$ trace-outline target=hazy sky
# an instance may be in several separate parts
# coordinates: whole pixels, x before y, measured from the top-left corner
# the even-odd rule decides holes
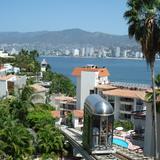
[[[93,32],[96,31],[108,33],[113,34],[121,34],[119,35],[127,34],[127,27],[126,22],[123,17],[123,14],[126,9],[126,0],[0,0],[0,32],[5,31],[15,31],[26,32],[35,31],[48,30],[52,31],[65,29],[78,28]]]

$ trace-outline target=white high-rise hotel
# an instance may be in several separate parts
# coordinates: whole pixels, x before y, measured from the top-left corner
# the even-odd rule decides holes
[[[120,57],[120,47],[116,47],[115,57]]]
[[[105,68],[97,68],[97,67],[93,65],[89,65],[85,67],[78,67],[73,70],[72,75],[77,77],[77,87],[76,91],[77,101],[77,109],[83,109],[84,103],[85,100],[87,96],[93,93],[94,93],[94,88],[99,84],[106,84],[108,83],[108,79],[109,73],[107,69]]]

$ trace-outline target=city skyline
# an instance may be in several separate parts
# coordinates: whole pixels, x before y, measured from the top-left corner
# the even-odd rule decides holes
[[[86,1],[82,0],[80,1],[68,0],[67,3],[63,0],[34,0],[36,1],[26,0],[21,1],[19,0],[10,1],[6,0],[1,2],[0,18],[2,22],[0,28],[0,32],[18,31],[19,32],[30,32],[47,30],[48,31],[56,31],[74,28],[78,28],[92,32],[100,32],[112,34],[123,35],[127,35],[127,27],[125,19],[123,18],[123,14],[126,9],[126,1],[119,1],[113,0],[109,2],[105,0],[99,0],[101,1],[93,0],[88,0]]]

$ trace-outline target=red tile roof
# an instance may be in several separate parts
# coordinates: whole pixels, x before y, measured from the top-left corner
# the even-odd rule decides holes
[[[14,75],[10,75],[12,74],[8,75],[0,76],[0,80],[4,80],[2,81],[9,80],[10,78],[17,77]]]
[[[4,66],[0,66],[0,70],[2,70],[6,68]]]
[[[79,118],[83,118],[84,113],[83,110],[73,110],[72,114],[74,115],[72,116]]]
[[[136,98],[145,99],[145,91],[133,90],[126,89],[122,89],[118,88],[118,89],[109,90],[103,91],[104,96],[105,95],[116,96],[121,97]]]
[[[60,118],[60,111],[51,111],[51,115],[55,118]]]
[[[78,67],[74,69],[72,73],[73,76],[81,76],[81,72],[83,71],[90,72],[99,72],[99,76],[102,77],[109,76],[110,75],[108,69],[106,68],[92,68],[82,67]]]

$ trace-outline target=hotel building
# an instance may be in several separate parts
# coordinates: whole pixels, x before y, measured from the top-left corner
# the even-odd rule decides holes
[[[97,66],[93,65],[88,65],[84,67],[78,67],[73,70],[72,75],[76,77],[77,78],[76,93],[77,102],[76,107],[78,109],[83,109],[84,105],[84,100],[85,102],[86,97],[93,93],[94,93],[94,88],[99,84],[106,84],[110,81],[108,81],[108,76],[110,75],[107,69],[108,68],[98,68]]]

